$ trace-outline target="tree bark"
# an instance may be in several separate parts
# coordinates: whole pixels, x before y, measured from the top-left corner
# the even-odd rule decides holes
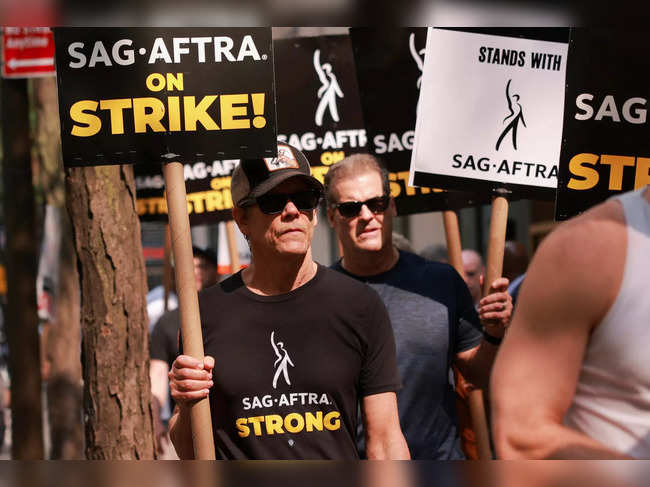
[[[18,460],[42,459],[44,455],[42,423],[42,407],[40,358],[36,290],[38,243],[36,233],[36,219],[30,155],[27,84],[26,80],[5,80],[1,84],[2,133],[3,143],[4,215],[7,234],[7,277],[8,285],[6,326],[9,345],[9,373],[11,377],[12,435],[12,458]]]
[[[140,227],[135,205],[135,186],[132,168],[128,166],[101,166],[66,169],[66,201],[73,225],[81,290],[82,355],[84,386],[84,413],[86,445],[86,457],[90,459],[154,459],[154,444],[149,371],[148,326],[146,311],[146,276],[140,236]]]
[[[45,323],[42,335],[42,342],[47,373],[46,380],[50,441],[50,459],[83,459],[82,399],[80,304],[78,276],[72,230],[68,215],[65,211],[65,184],[62,158],[56,82],[55,76],[32,79],[37,128],[34,139],[39,169],[39,184],[43,192],[46,203],[61,211],[61,241],[57,287],[55,293],[54,322]]]

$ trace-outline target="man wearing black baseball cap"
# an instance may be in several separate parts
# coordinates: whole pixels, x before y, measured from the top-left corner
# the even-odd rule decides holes
[[[170,374],[172,395],[178,406],[170,423],[172,440],[181,458],[193,458],[189,405],[209,395],[216,452],[222,459],[358,459],[355,443],[358,404],[362,408],[370,458],[409,458],[409,453],[399,426],[395,394],[400,385],[396,367],[394,339],[386,310],[377,294],[362,284],[318,264],[312,260],[311,242],[317,219],[317,207],[324,187],[312,176],[307,158],[294,147],[280,143],[277,158],[243,160],[233,173],[231,187],[234,205],[233,216],[250,245],[252,258],[249,267],[201,294],[199,300],[206,358],[202,362],[184,355],[177,357]]]

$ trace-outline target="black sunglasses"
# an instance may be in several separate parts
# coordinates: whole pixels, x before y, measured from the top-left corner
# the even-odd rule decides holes
[[[265,194],[254,199],[261,211],[266,214],[277,214],[282,212],[289,201],[292,201],[298,210],[303,211],[310,211],[317,207],[321,197],[321,192],[314,189],[310,189],[288,194],[280,193]]]
[[[358,216],[360,213],[363,205],[367,206],[370,211],[375,214],[382,213],[387,210],[390,200],[390,196],[384,195],[369,199],[363,202],[353,201],[332,204],[331,207],[338,210],[343,217],[349,218]]]

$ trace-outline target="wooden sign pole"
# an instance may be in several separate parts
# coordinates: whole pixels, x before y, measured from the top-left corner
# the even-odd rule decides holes
[[[231,273],[233,274],[239,271],[241,267],[239,257],[239,253],[235,233],[234,222],[231,220],[226,222],[226,230],[229,250],[231,266]]]
[[[491,453],[488,429],[482,391],[478,389],[473,389],[468,392],[468,405],[472,428],[476,436],[477,450],[478,456],[480,460],[486,460],[491,459]],[[443,221],[445,232],[449,262],[463,278],[465,278],[464,267],[462,263],[462,250],[458,219],[457,212],[448,210],[443,212]],[[461,375],[460,382],[465,382]]]
[[[465,277],[464,268],[461,255],[462,251],[461,241],[459,227],[458,216],[456,212],[452,210],[443,211],[443,223],[445,231],[447,250],[449,263],[464,279]]]
[[[503,191],[499,191],[499,195],[493,199],[491,212],[489,242],[487,255],[486,272],[484,277],[483,296],[488,295],[491,283],[502,275],[504,249],[509,205],[507,198],[503,195]],[[477,437],[479,459],[491,459],[491,453],[487,421],[485,412],[483,390],[470,391],[469,401],[470,411],[475,411],[472,415],[472,419],[475,423],[475,430]]]
[[[171,242],[170,229],[169,224],[165,224],[164,258],[163,267],[164,304],[164,312],[168,312],[168,304],[169,296],[171,288]]]
[[[179,306],[184,353],[197,359],[203,360],[204,352],[197,293],[194,273],[192,248],[183,166],[180,162],[170,162],[163,165],[173,253],[174,252],[176,284]],[[199,401],[192,406],[191,413],[192,434],[195,459],[208,460],[215,459],[211,417],[208,397]]]
[[[507,198],[500,194],[493,199],[491,212],[489,240],[487,255],[486,270],[486,274],[484,278],[483,295],[487,295],[491,284],[502,275],[504,251],[508,213],[509,207]]]

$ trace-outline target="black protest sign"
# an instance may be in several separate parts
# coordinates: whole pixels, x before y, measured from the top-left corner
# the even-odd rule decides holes
[[[562,220],[580,213],[614,195],[650,184],[650,140],[648,136],[647,103],[650,93],[647,80],[650,75],[650,50],[647,45],[647,32],[578,28],[571,31],[563,137],[556,204],[556,219]]]
[[[278,140],[288,143],[304,152],[312,167],[312,174],[321,181],[331,165],[351,154],[365,151],[366,138],[354,69],[354,61],[348,36],[322,36],[317,37],[286,39],[274,41],[278,123]]]
[[[311,164],[313,175],[322,181],[330,165],[350,154],[364,150],[365,138],[349,40],[346,35],[282,40],[274,41],[274,56],[276,68],[278,109],[279,140],[288,142],[304,152]],[[228,220],[232,219],[231,209],[233,205],[230,190],[230,176],[237,160],[206,161],[184,164],[189,216],[191,225]],[[167,209],[163,194],[162,178],[148,167],[136,167],[137,202],[140,218],[144,220],[166,220]]]
[[[206,160],[272,156],[276,155],[273,62],[270,28],[55,28],[57,74],[63,150],[65,166],[81,166],[173,160],[187,162]]]
[[[235,159],[204,162],[184,163],[184,177],[186,185],[188,214],[190,225],[199,225],[231,220],[233,203],[230,188],[231,175],[239,161]],[[164,180],[160,166],[146,165],[142,164],[134,167],[136,183],[136,201],[137,211],[141,221],[168,221],[168,211],[166,199],[164,193]]]
[[[397,211],[400,215],[460,208],[482,203],[488,197],[470,193],[459,192],[451,193],[426,187],[416,188],[408,185],[409,173],[416,123],[416,114],[424,57],[427,28],[351,28],[350,33],[354,54],[365,124],[368,136],[368,150],[386,163],[391,181],[391,192],[395,198]]]
[[[411,167],[410,180],[414,185],[480,191],[509,190],[512,198],[552,199],[555,194],[562,133],[568,29],[448,29],[430,28],[428,32]]]

